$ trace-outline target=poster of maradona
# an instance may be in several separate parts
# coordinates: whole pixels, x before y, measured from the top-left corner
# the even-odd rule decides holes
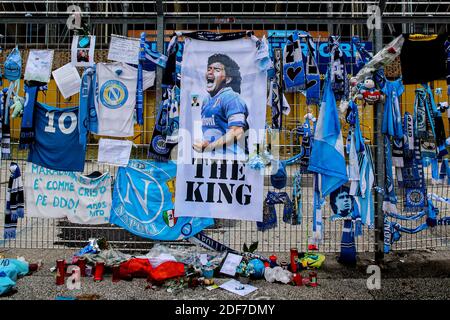
[[[250,168],[247,163],[250,156],[256,152],[257,144],[263,143],[266,109],[267,71],[259,69],[257,59],[258,41],[245,37],[222,41],[201,40],[186,37],[181,69],[180,114],[180,137],[178,147],[175,216],[189,216],[262,221],[263,195],[263,175],[258,171]]]

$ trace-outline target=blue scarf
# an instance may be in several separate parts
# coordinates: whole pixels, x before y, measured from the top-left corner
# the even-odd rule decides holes
[[[313,201],[313,236],[314,242],[319,243],[322,241],[323,237],[322,210],[322,207],[326,200],[321,196],[320,189],[320,181],[319,174],[314,173],[314,177],[313,186],[314,190]]]
[[[86,147],[87,143],[87,136],[89,132],[98,133],[98,120],[95,105],[96,79],[96,73],[94,67],[87,67],[84,72],[82,76],[80,89],[79,108],[79,119],[78,123],[79,133],[79,140],[80,144]]]
[[[419,143],[419,139],[414,139],[414,155],[412,167],[409,166],[409,158],[408,161],[408,167],[406,164],[404,169],[405,169],[402,173],[404,182],[405,192],[404,210],[407,212],[416,212],[421,210],[427,205],[425,180],[424,176],[423,163],[421,159],[420,147]]]
[[[304,90],[306,81],[305,69],[303,61],[303,55],[301,45],[301,39],[299,36],[297,31],[289,36],[283,50],[283,77],[285,88],[287,92],[296,92],[300,90]]]
[[[365,225],[370,228],[373,228],[374,224],[374,201],[372,192],[372,188],[374,184],[375,179],[374,172],[374,168],[370,146],[365,145],[365,151],[358,154],[359,171],[360,175],[357,188],[356,187],[355,198],[356,204],[355,209],[357,209],[361,220],[361,223]]]
[[[24,195],[22,178],[21,174],[20,169],[17,163],[11,162],[9,170],[10,170],[10,177],[8,182],[8,186],[6,194],[5,222],[4,233],[4,239],[16,239],[16,234],[17,220],[24,217]]]
[[[274,50],[274,68],[275,76],[273,80],[272,78],[271,84],[272,96],[271,94],[272,100],[272,129],[280,129],[282,126],[283,94],[282,85],[282,72],[281,63],[282,59],[281,54],[281,50]]]
[[[34,113],[34,106],[37,98],[38,88],[37,86],[30,87],[26,85],[24,86],[25,94],[25,100],[23,113],[22,117],[20,138],[19,145],[19,149],[29,149],[30,145],[33,143],[35,134],[34,129],[33,117]]]
[[[382,90],[386,97],[384,107],[383,119],[382,124],[382,133],[393,137],[397,139],[403,139],[402,119],[400,109],[399,99],[404,91],[404,87],[401,79],[394,81],[386,81],[384,86]]]
[[[257,227],[258,231],[264,231],[275,228],[277,225],[277,220],[275,204],[284,204],[283,220],[285,223],[289,223],[293,224],[297,222],[295,218],[297,215],[297,213],[293,211],[295,210],[294,206],[287,193],[285,192],[275,192],[269,191],[264,202],[263,213],[263,222],[257,222]]]
[[[339,37],[333,36],[329,36],[328,49],[330,53],[330,59],[331,71],[330,76],[332,89],[336,100],[346,99],[349,95],[349,87],[347,74],[345,62],[344,54],[340,48]]]
[[[138,125],[144,125],[143,114],[144,95],[143,92],[143,66],[146,57],[145,52],[145,43],[146,33],[142,31],[140,38],[140,46],[138,64],[138,75],[137,79],[136,98],[136,104],[135,108],[136,112],[136,118]]]
[[[356,53],[355,51],[353,55],[355,58],[355,64],[353,72],[355,76],[362,68],[366,64],[372,59],[372,54],[370,53],[363,47],[361,42],[359,36],[353,36],[351,41],[352,43],[352,53],[356,48]]]
[[[390,140],[388,135],[384,135],[385,155],[385,192],[383,202],[383,212],[397,213],[397,206],[396,208],[397,201],[397,197],[395,193],[393,176],[392,167],[392,156],[391,151]]]
[[[317,50],[312,38],[310,34],[306,34],[306,42],[308,50],[308,53],[306,61],[306,105],[312,105],[310,104],[318,105],[320,102],[320,76],[317,59]]]
[[[293,180],[293,191],[292,196],[294,203],[294,208],[291,215],[286,214],[286,219],[284,214],[283,216],[283,221],[290,224],[295,225],[301,224],[302,220],[302,202],[301,179],[301,171],[297,171]]]
[[[300,148],[301,149],[300,170],[301,173],[308,173],[309,161],[312,149],[313,140],[313,136],[309,119],[306,119],[303,125],[298,126],[295,130],[296,135],[302,137]]]
[[[347,265],[356,265],[356,253],[355,238],[355,234],[353,230],[353,224],[352,220],[344,220],[343,225],[341,243],[341,248],[340,255],[337,262]]]
[[[448,88],[447,93],[450,97],[450,41],[446,41],[444,45],[445,45],[447,54],[447,84]]]
[[[172,37],[172,38],[167,49],[168,57],[164,71],[162,83],[162,100],[159,106],[154,128],[148,150],[148,157],[160,161],[169,161],[171,150],[175,147],[176,143],[167,143],[167,135],[169,132],[168,124],[171,101],[171,91],[173,87],[179,84],[177,69],[177,54],[180,46],[176,35]],[[191,36],[202,36],[204,33],[192,33]],[[208,36],[209,33],[205,33],[204,36]]]
[[[432,204],[430,200],[428,203],[428,209],[413,216],[405,216],[390,214],[389,216],[393,217],[393,218],[405,221],[416,221],[421,218],[427,215],[426,222],[421,224],[415,228],[410,228],[404,227],[398,223],[390,222],[388,221],[387,216],[385,216],[384,225],[384,252],[389,253],[392,244],[397,241],[401,238],[401,232],[409,234],[414,234],[427,229],[430,227],[435,227],[437,224],[437,215],[440,211],[436,208]]]

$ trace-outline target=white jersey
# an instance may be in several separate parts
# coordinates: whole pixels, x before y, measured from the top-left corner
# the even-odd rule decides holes
[[[134,123],[133,116],[136,103],[137,73],[137,69],[122,62],[116,62],[112,63],[97,63],[98,94],[97,108],[98,124],[98,135],[112,136],[117,137],[129,137],[134,135]],[[154,72],[148,72],[144,71],[144,82],[143,84],[144,90],[152,85],[155,77]]]

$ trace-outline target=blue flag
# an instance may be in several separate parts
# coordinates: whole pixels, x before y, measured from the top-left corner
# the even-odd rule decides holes
[[[210,218],[177,217],[174,208],[176,165],[172,162],[165,163],[150,161],[130,160],[128,167],[119,167],[114,188],[112,208],[110,218],[110,223],[117,225],[139,236],[156,240],[179,240],[191,237],[205,228],[213,224],[214,220]]]
[[[314,137],[314,141],[308,171],[319,173],[321,176],[321,189],[322,197],[325,197],[348,181],[344,152],[344,148],[342,135],[335,98],[331,86],[331,81],[327,78],[324,88],[324,92]]]

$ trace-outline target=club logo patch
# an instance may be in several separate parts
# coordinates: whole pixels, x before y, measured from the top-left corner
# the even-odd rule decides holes
[[[128,91],[126,87],[122,82],[115,80],[107,80],[103,85],[100,90],[100,99],[103,105],[111,109],[118,109],[124,105],[128,98]]]

